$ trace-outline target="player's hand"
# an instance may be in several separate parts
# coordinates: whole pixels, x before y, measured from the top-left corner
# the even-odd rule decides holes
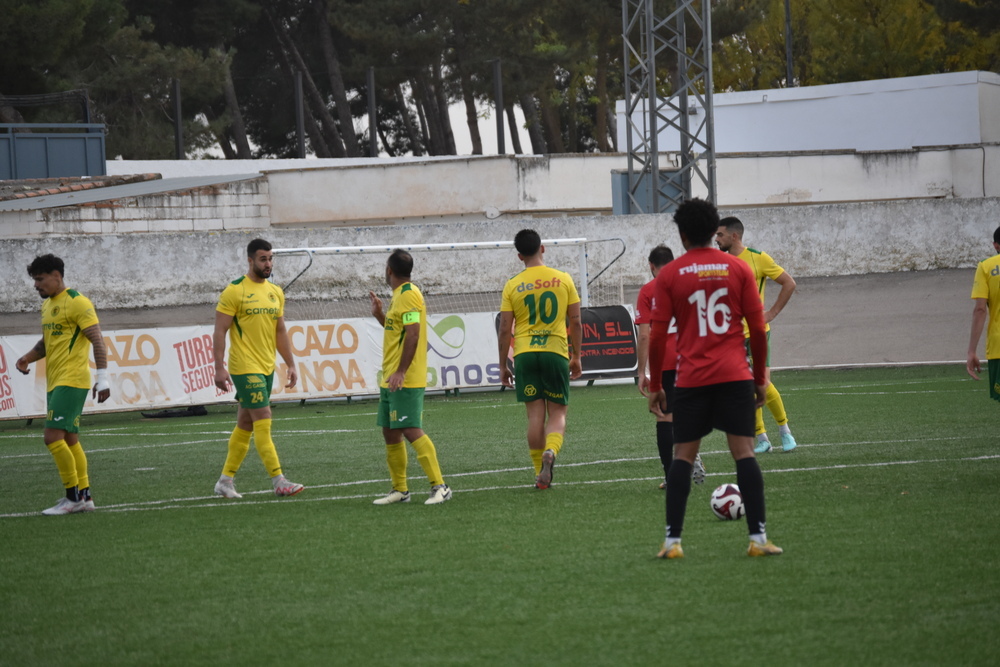
[[[17,361],[15,365],[18,371],[25,375],[29,375],[29,364],[24,357],[20,357]]]
[[[762,408],[766,402],[766,389],[769,384],[765,382],[764,384],[755,385],[755,408]]]
[[[290,388],[294,387],[297,383],[297,372],[293,365],[287,367],[287,382],[284,388]]]
[[[664,390],[661,389],[655,392],[650,391],[646,394],[648,399],[649,411],[659,418],[665,418],[666,402],[666,395]]]
[[[580,378],[582,375],[582,365],[579,356],[576,356],[570,359],[569,364],[570,378],[574,380]]]
[[[967,372],[973,379],[977,380],[981,379],[977,373],[981,372],[981,363],[977,353],[973,352],[968,355],[966,367]]]
[[[232,384],[229,375],[224,368],[222,369],[216,369],[214,384],[220,391],[228,392],[232,390]]]
[[[401,388],[406,374],[400,371],[395,371],[389,378],[387,382],[390,393]]]
[[[381,300],[373,291],[369,291],[370,304],[371,314],[378,319],[383,313],[383,305]]]
[[[774,313],[770,310],[765,310],[763,316],[763,318],[766,325],[773,321],[776,317],[776,313]]]
[[[102,403],[109,399],[111,393],[108,387],[99,390],[99,384],[101,383],[96,383],[92,389],[92,398],[97,398],[98,403]]]
[[[648,397],[649,393],[648,391],[649,385],[649,377],[643,373],[638,376],[638,389],[642,395]]]
[[[514,376],[512,372],[505,362],[501,366],[501,382],[502,386],[509,387],[514,387]]]

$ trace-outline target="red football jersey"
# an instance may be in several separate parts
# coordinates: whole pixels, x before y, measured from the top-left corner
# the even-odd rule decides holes
[[[748,366],[742,323],[743,319],[763,330],[763,308],[752,272],[745,262],[717,248],[693,248],[661,269],[655,281],[653,321],[662,323],[676,317],[678,357],[676,381],[677,387],[695,387],[754,378]],[[651,352],[651,389],[659,390],[658,377]]]
[[[654,292],[655,288],[655,280],[650,280],[640,290],[637,298],[635,324],[650,324],[652,320],[652,313],[655,306]],[[664,370],[671,370],[676,362],[677,355],[676,346],[677,333],[676,320],[671,318],[664,347],[663,365]]]

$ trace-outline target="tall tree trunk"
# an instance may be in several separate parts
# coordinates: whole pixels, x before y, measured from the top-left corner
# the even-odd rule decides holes
[[[520,129],[515,115],[513,102],[508,101],[505,106],[504,110],[506,114],[508,126],[511,137],[512,148],[515,154],[523,154],[520,138]]]
[[[425,111],[419,98],[415,94],[414,99],[414,103],[417,111],[418,119],[420,126],[420,134],[422,138],[422,145],[426,147],[429,155],[433,155],[429,133],[429,127]]]
[[[394,96],[401,113],[406,133],[410,140],[411,146],[411,150],[414,156],[423,156],[423,146],[422,139],[414,126],[412,118],[409,113],[409,109],[401,85],[397,83],[393,90]]]
[[[471,139],[473,155],[483,155],[482,141],[478,124],[478,117],[471,78],[467,65],[468,61],[466,48],[467,42],[465,30],[460,21],[453,21],[453,27],[455,38],[456,65],[459,75],[459,79],[466,110],[466,119]]]
[[[435,63],[432,68],[432,72],[434,80],[434,88],[443,136],[445,143],[445,154],[450,155],[457,155],[457,150],[450,120],[449,109],[449,104],[446,93],[440,63]]]
[[[387,137],[385,133],[382,125],[378,125],[377,130],[377,136],[381,139],[384,149],[389,157],[396,157],[396,153],[390,144]]]
[[[323,130],[327,145],[336,157],[345,157],[346,153],[341,135],[321,93],[315,83],[294,41],[283,24],[279,21],[269,9],[265,10],[280,45],[302,75],[304,88],[307,94],[307,99],[316,114]]]
[[[322,131],[315,118],[311,113],[305,113],[304,117],[306,134],[309,136],[311,146],[317,158],[334,158],[327,144]]]
[[[329,20],[327,0],[314,0],[313,6],[316,15],[320,37],[320,42],[326,64],[332,94],[340,123],[341,132],[348,156],[357,157],[361,155],[361,151],[354,128],[353,120],[344,82]]]
[[[229,133],[235,145],[237,159],[251,159],[252,155],[247,136],[245,124],[239,106],[231,71],[231,64],[229,56],[220,48],[219,53],[223,61],[224,73],[223,91],[227,109],[230,119]]]
[[[529,136],[532,146],[532,152],[535,154],[547,154],[548,150],[544,136],[542,132],[541,125],[535,100],[533,96],[529,94],[524,94],[520,96],[519,101],[525,116]]]
[[[466,112],[466,118],[470,133],[472,144],[472,155],[483,155],[483,146],[478,124],[478,115],[474,97],[472,93],[472,82],[465,70],[460,69],[460,79]]]
[[[602,29],[598,35],[596,71],[595,76],[595,91],[597,99],[597,104],[595,116],[595,136],[599,152],[609,152],[608,122],[607,122],[609,105],[607,83],[609,63],[610,37],[606,29]]]
[[[562,136],[561,124],[559,120],[558,113],[550,98],[548,89],[543,89],[540,93],[539,97],[540,109],[540,115],[543,123],[543,127],[551,153],[565,153],[565,148]]]
[[[581,152],[581,148],[579,140],[578,104],[579,84],[579,76],[575,69],[570,71],[569,85],[567,91],[567,97],[568,107],[567,114],[568,118],[567,139],[567,148],[569,152],[576,153]]]
[[[425,72],[421,70],[417,75],[415,92],[423,111],[429,138],[428,148],[431,155],[446,155],[447,146],[441,121],[441,113],[438,107],[436,96]]]
[[[609,105],[605,108],[611,143],[612,149],[615,153],[619,151],[617,137],[617,121],[611,105]]]

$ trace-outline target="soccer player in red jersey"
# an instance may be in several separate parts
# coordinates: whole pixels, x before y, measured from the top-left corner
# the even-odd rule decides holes
[[[647,371],[650,330],[654,300],[655,278],[661,268],[674,259],[672,249],[662,244],[652,248],[648,257],[650,271],[654,279],[646,283],[640,290],[637,297],[635,322],[638,326],[639,332],[637,349],[638,363],[638,389],[643,396],[648,396],[649,377]],[[668,363],[662,372],[661,384],[666,394],[666,406],[661,415],[656,415],[656,442],[665,480],[658,486],[662,490],[666,488],[665,479],[673,458],[673,437],[672,416],[674,377],[675,371],[673,366]],[[665,343],[664,358],[669,361],[676,360],[676,323],[671,321]],[[706,477],[706,471],[699,455],[695,458],[692,475],[695,484],[703,484]]]
[[[685,200],[673,215],[686,253],[663,268],[656,277],[651,331],[649,405],[653,414],[662,414],[666,402],[660,374],[665,366],[664,343],[670,319],[676,318],[678,333],[674,401],[674,457],[666,478],[666,539],[658,558],[682,558],[681,536],[690,488],[693,462],[699,450],[701,440],[715,428],[726,432],[729,449],[736,463],[737,481],[743,496],[750,539],[748,556],[780,555],[783,551],[766,538],[764,480],[754,454],[755,410],[764,403],[766,390],[766,341],[762,306],[752,272],[745,262],[710,246],[720,223],[715,205],[699,199]],[[749,328],[754,372],[747,365],[742,322],[745,318]]]

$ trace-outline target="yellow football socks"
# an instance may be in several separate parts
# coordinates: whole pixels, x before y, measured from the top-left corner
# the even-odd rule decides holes
[[[271,431],[272,419],[261,419],[253,422],[253,431],[255,447],[264,465],[267,475],[272,478],[282,474],[280,463],[271,435]]]
[[[404,493],[408,491],[407,476],[407,470],[408,460],[405,442],[402,441],[394,444],[386,444],[386,457],[393,489]]]
[[[78,485],[81,490],[88,489],[90,485],[88,473],[88,464],[86,455],[79,441],[77,444],[69,447],[70,451],[74,457]]]
[[[561,433],[554,432],[547,434],[546,439],[545,449],[551,449],[558,458],[563,443],[564,437]]]
[[[229,440],[228,447],[228,454],[224,465],[223,474],[231,478],[235,476],[241,465],[249,449],[252,432],[242,429],[237,426],[234,429]]]
[[[46,445],[53,457],[57,466],[61,480],[65,488],[68,489],[78,486],[78,481],[76,465],[76,461],[72,452],[64,439]]]
[[[542,466],[542,457],[544,450],[540,449],[529,449],[532,460],[534,467],[536,477],[540,474]]]
[[[436,486],[444,483],[442,474],[440,470],[435,447],[428,435],[426,434],[411,443],[417,454],[418,461],[429,479],[431,486]]]
[[[780,394],[773,384],[769,384],[766,390],[766,404],[776,422],[780,426],[786,424],[788,420]]]

